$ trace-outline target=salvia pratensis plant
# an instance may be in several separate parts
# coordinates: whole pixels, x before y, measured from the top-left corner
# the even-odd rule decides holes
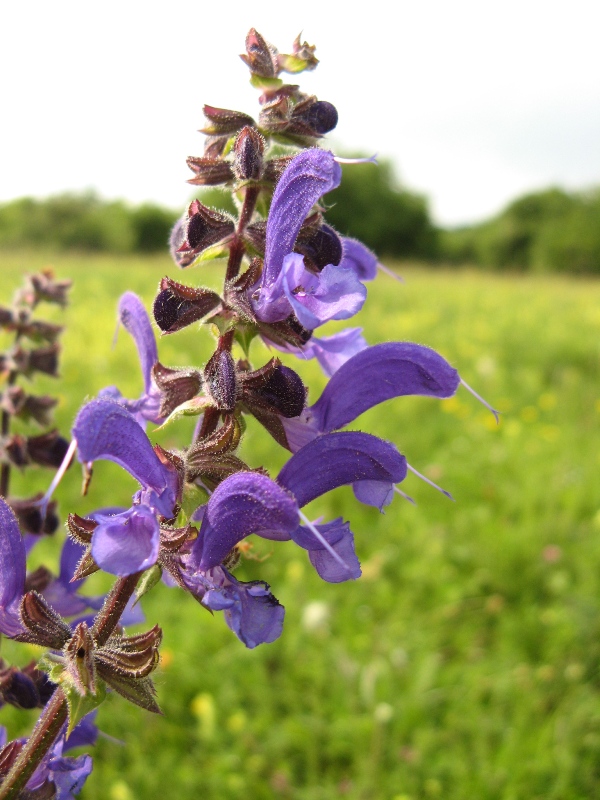
[[[415,394],[448,399],[463,383],[454,367],[427,346],[403,342],[369,345],[356,326],[323,337],[317,329],[330,320],[348,320],[361,309],[380,267],[375,255],[358,241],[342,236],[326,222],[326,195],[341,182],[340,159],[320,142],[338,124],[335,105],[307,94],[281,77],[316,68],[315,48],[297,38],[290,54],[281,54],[255,30],[249,31],[242,58],[260,95],[257,117],[233,110],[205,105],[204,154],[187,159],[194,187],[221,187],[235,199],[236,214],[210,208],[195,198],[173,229],[169,248],[178,268],[208,270],[225,262],[225,278],[220,292],[166,276],[161,281],[151,311],[161,335],[171,335],[194,323],[217,332],[213,353],[206,363],[184,369],[160,363],[152,321],[138,296],[128,292],[119,301],[118,318],[137,345],[143,381],[142,395],[127,399],[116,386],[108,386],[80,410],[72,428],[70,444],[54,430],[29,437],[11,431],[11,419],[18,416],[47,427],[54,399],[29,395],[21,380],[39,371],[57,375],[59,327],[32,319],[40,300],[65,304],[68,285],[47,273],[31,277],[10,308],[0,308],[0,324],[15,335],[11,349],[0,357],[2,422],[0,524],[0,630],[4,636],[46,648],[42,661],[18,669],[0,660],[0,696],[4,703],[43,710],[29,740],[5,741],[0,752],[0,798],[70,798],[77,794],[91,770],[91,757],[66,755],[72,747],[96,741],[95,710],[111,690],[150,712],[160,711],[151,675],[160,658],[160,627],[129,636],[124,627],[141,619],[131,604],[162,580],[189,593],[208,610],[222,612],[225,622],[248,649],[273,641],[283,633],[284,609],[264,581],[241,582],[233,574],[251,534],[273,541],[292,541],[302,549],[323,581],[338,583],[361,576],[351,524],[341,518],[313,522],[302,509],[314,499],[340,486],[351,485],[358,501],[382,509],[393,500],[411,467],[395,445],[368,433],[343,429],[365,411],[393,397]],[[108,459],[117,463],[140,484],[128,507],[69,514],[58,577],[43,568],[30,575],[25,565],[32,535],[52,532],[59,523],[51,492],[76,451],[88,483],[95,462]],[[278,474],[244,460],[239,452],[250,414],[290,456]],[[47,495],[20,500],[9,495],[10,470],[33,462],[59,469]],[[255,337],[277,353],[317,360],[329,380],[320,397],[311,403],[301,375],[276,356],[257,364]],[[147,426],[168,425],[184,415],[197,418],[193,438],[183,451],[171,451],[151,443]],[[100,569],[117,578],[107,596],[87,596],[80,591],[86,578]]]

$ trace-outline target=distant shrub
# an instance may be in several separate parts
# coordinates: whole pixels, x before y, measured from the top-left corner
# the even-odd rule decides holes
[[[423,197],[398,187],[391,164],[383,160],[376,166],[371,164],[343,166],[343,178],[339,188],[327,195],[325,201],[330,206],[326,217],[340,233],[357,238],[382,256],[402,258],[412,257],[430,259],[438,255],[438,231],[430,219],[427,200]]]
[[[514,201],[496,217],[479,225],[445,232],[440,237],[440,251],[447,260],[456,263],[470,262],[489,269],[501,269],[506,268],[523,270],[573,272],[600,272],[600,192],[570,194],[558,188],[552,188],[541,192],[526,195]]]
[[[82,194],[67,193],[41,200],[26,198],[15,200],[0,207],[0,246],[9,247],[29,246],[57,250],[81,250],[113,252],[123,254],[138,251],[149,251],[166,249],[169,232],[176,218],[176,213],[148,204],[133,209],[122,201],[103,202],[93,191]]]

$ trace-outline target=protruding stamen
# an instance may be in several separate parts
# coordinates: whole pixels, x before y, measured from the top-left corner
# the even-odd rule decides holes
[[[370,163],[377,164],[377,154],[370,157],[356,158],[349,158],[334,156],[335,161],[341,164],[351,164]]]
[[[382,264],[379,261],[377,264],[377,268],[389,276],[401,283],[404,284],[405,282],[402,276],[399,275],[392,270]]]
[[[64,457],[48,489],[41,499],[38,502],[42,515],[45,518],[48,505],[55,490],[59,484],[71,462],[77,448],[77,442],[74,438],[70,444]]]
[[[304,515],[302,511],[299,511],[300,518],[317,539],[340,565],[350,573],[350,568],[341,557],[332,547],[308,518]]]
[[[415,500],[396,486],[394,486],[394,491],[406,500],[416,506],[417,504]]]
[[[499,412],[496,410],[487,402],[474,390],[462,379],[460,379],[460,383],[493,414],[496,420],[497,424],[499,424]]]
[[[419,472],[409,464],[407,462],[407,466],[410,471],[425,482],[443,494],[447,497],[454,502],[454,498],[450,493],[439,486],[425,476]]]

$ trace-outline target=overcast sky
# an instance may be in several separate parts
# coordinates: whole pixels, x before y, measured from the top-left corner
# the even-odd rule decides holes
[[[332,147],[376,152],[393,160],[403,184],[428,196],[436,221],[450,225],[474,221],[496,212],[519,193],[553,184],[578,189],[600,183],[600,1],[504,0],[398,0],[334,3],[318,0],[252,3],[240,0],[172,0],[152,3],[135,0],[105,0],[99,3],[35,0],[25,3],[3,3],[0,18],[1,109],[0,202],[24,195],[40,196],[93,186],[103,197],[155,202],[181,209],[191,195],[185,157],[202,153],[203,103],[257,113],[256,92],[249,86],[247,70],[239,58],[247,31],[252,25],[284,53],[301,29],[306,40],[317,45],[318,69],[297,78],[303,89],[337,105],[340,120]]]

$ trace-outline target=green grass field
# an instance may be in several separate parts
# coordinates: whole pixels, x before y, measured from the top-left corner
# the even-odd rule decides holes
[[[158,587],[143,602],[149,625],[159,622],[164,630],[163,661],[155,676],[164,717],[152,716],[113,695],[100,711],[99,725],[109,738],[100,739],[94,754],[94,771],[81,795],[87,800],[290,798],[294,800],[412,800],[425,799],[579,800],[600,796],[600,285],[595,281],[429,270],[408,264],[403,286],[382,275],[373,286],[360,320],[370,343],[404,338],[434,346],[458,369],[464,379],[503,412],[500,424],[463,388],[449,401],[402,397],[363,415],[356,426],[394,441],[412,464],[454,494],[454,504],[411,476],[402,487],[417,500],[416,508],[398,497],[384,515],[356,503],[350,489],[341,489],[312,505],[310,512],[350,519],[365,574],[358,582],[333,586],[321,581],[297,546],[256,540],[254,550],[265,562],[246,561],[236,576],[265,578],[287,610],[284,634],[277,642],[248,652],[223,623],[179,591]],[[132,398],[142,390],[134,349],[124,332],[111,350],[117,296],[131,288],[150,302],[162,274],[177,275],[168,259],[126,260],[84,256],[54,259],[58,276],[74,278],[73,306],[52,316],[67,322],[58,424],[66,431],[83,400],[111,382]],[[62,510],[84,514],[101,504],[128,503],[135,484],[115,465],[99,463],[89,496],[81,500],[77,466],[58,492]],[[206,328],[194,327],[160,342],[161,360],[168,365],[201,363],[211,352],[212,340]],[[286,456],[252,423],[243,449],[250,464],[282,465]],[[17,285],[21,272],[47,265],[40,255],[2,256],[0,268],[7,292]],[[194,422],[187,420],[161,434],[160,443],[183,446]],[[312,363],[296,365],[316,398],[325,381]],[[34,719],[5,708],[0,715],[16,736]],[[211,283],[211,275],[198,270],[179,277],[189,283]],[[5,642],[5,653],[24,659],[32,655]],[[35,473],[35,488],[46,486],[48,473]],[[258,344],[252,354],[258,366],[267,358]],[[35,387],[53,391],[52,381],[38,381]]]

